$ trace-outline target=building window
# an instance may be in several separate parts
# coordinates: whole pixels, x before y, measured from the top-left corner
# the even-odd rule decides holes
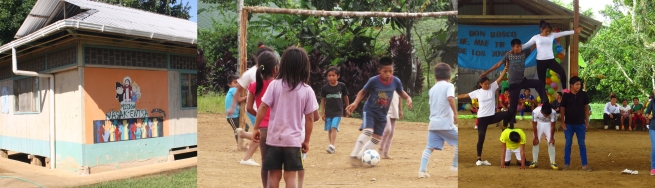
[[[195,74],[188,74],[182,73],[181,75],[181,79],[180,83],[181,87],[181,98],[182,107],[184,108],[193,107],[197,107],[197,88],[198,90],[197,75]]]
[[[30,77],[32,78],[27,78],[16,80],[14,80],[14,88],[15,110],[17,112],[38,112],[39,104],[39,89],[38,85],[39,85],[37,77]]]

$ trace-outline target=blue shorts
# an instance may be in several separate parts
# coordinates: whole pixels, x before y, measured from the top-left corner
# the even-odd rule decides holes
[[[250,119],[252,125],[254,126],[255,125],[256,117],[257,116],[251,115],[251,114],[246,112],[246,114],[247,114],[249,119]]]
[[[331,118],[326,118],[325,123],[324,129],[325,131],[329,131],[331,128],[335,128],[338,132],[339,130],[339,126],[341,119],[341,117],[329,117]]]
[[[433,130],[429,131],[428,136],[428,142],[426,148],[430,148],[438,150],[442,150],[445,142],[449,143],[452,147],[452,145],[457,145],[458,143],[458,133],[457,131],[453,129],[454,130]]]
[[[381,136],[384,132],[385,127],[387,123],[387,120],[386,115],[382,117],[378,117],[371,115],[367,115],[367,112],[363,112],[363,123],[361,127],[360,126],[360,130],[368,128],[369,129],[373,129],[373,133]]]

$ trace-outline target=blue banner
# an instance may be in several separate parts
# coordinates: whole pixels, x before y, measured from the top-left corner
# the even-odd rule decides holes
[[[458,25],[458,66],[465,68],[483,70],[487,70],[500,61],[511,48],[510,42],[515,38],[520,39],[523,45],[535,35],[541,33],[537,25],[505,26],[485,26],[463,25]],[[536,66],[536,48],[526,60],[526,67]]]

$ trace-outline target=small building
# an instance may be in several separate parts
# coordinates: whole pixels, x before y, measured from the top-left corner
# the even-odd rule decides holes
[[[531,33],[522,33],[531,36],[539,33],[540,31],[538,27],[540,20],[545,20],[550,23],[554,29],[569,30],[573,30],[574,12],[568,9],[546,0],[460,0],[458,6],[458,23],[460,26],[459,31],[463,33],[462,26],[502,27],[503,26],[532,26]],[[467,93],[473,91],[479,79],[479,75],[487,70],[467,68],[459,66],[458,75],[458,93]],[[602,23],[592,18],[580,14],[579,19],[579,26],[584,28],[579,35],[579,42],[585,42],[591,40],[594,36],[602,27]],[[560,38],[559,42],[563,49],[565,56],[560,62],[569,78],[571,74],[571,66],[569,62],[571,50],[570,46],[573,39],[573,35]],[[499,56],[494,56],[496,54],[488,53],[482,57],[490,63],[498,62],[490,60],[493,55],[497,60],[510,48],[509,42],[512,38],[510,37],[505,39],[507,45],[498,47]],[[532,79],[537,79],[536,70],[536,66],[526,67],[525,76]],[[496,73],[487,76],[493,80],[497,77],[502,69],[498,69]],[[468,36],[459,34],[459,40]],[[492,33],[488,33],[487,38],[493,38]],[[470,102],[469,98],[458,102]],[[498,44],[488,44],[491,48]],[[536,96],[536,92],[533,88],[532,93]],[[507,36],[513,36],[511,32]],[[460,47],[460,54],[463,52]],[[500,38],[498,34],[495,38]],[[528,41],[521,41],[524,43]]]
[[[197,38],[197,24],[191,21],[131,8],[84,0],[38,0],[16,34],[15,40],[0,46],[0,154],[4,157],[13,152],[29,154],[33,164],[85,174],[171,161],[174,154],[196,151],[197,139],[197,87],[196,76]]]

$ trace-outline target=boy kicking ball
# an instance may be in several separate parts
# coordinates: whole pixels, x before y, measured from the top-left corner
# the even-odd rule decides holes
[[[517,161],[517,165],[519,165],[519,169],[525,169],[526,163],[530,163],[526,161],[525,152],[525,148],[526,138],[523,130],[519,129],[515,129],[507,128],[502,133],[500,139],[502,143],[501,162],[501,168],[506,168],[510,166],[511,156],[513,153],[516,157]]]
[[[533,115],[533,133],[534,137],[533,144],[533,162],[529,164],[529,168],[536,168],[537,166],[539,150],[539,142],[541,141],[542,135],[545,135],[546,137],[548,147],[548,151],[550,162],[550,167],[554,170],[559,170],[555,162],[555,142],[554,135],[555,125],[557,118],[556,111],[550,107],[552,106],[548,103],[546,103],[534,109],[532,113]]]
[[[357,107],[360,102],[368,95],[368,99],[365,103],[363,110],[363,132],[358,138],[350,155],[351,165],[356,166],[361,166],[361,157],[363,152],[367,150],[376,148],[384,131],[386,124],[388,111],[390,106],[394,91],[398,93],[400,97],[406,100],[406,105],[410,110],[412,107],[412,100],[403,89],[401,81],[397,77],[393,76],[394,68],[391,57],[380,58],[378,71],[379,75],[371,77],[365,85],[363,89],[359,91],[354,101],[346,109],[348,114],[353,112]],[[373,138],[366,142],[372,136]]]

